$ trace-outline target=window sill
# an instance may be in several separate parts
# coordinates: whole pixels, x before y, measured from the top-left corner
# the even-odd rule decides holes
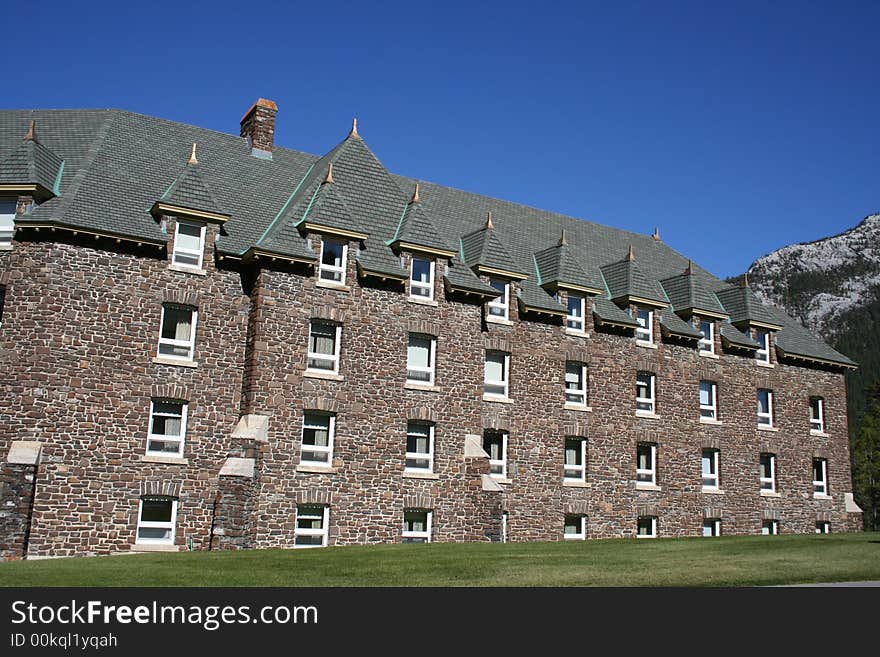
[[[303,373],[303,377],[308,378],[320,379],[334,381],[344,381],[344,376],[330,372],[326,372],[306,369]]]
[[[656,419],[660,419],[659,416],[652,412],[643,411],[635,410],[635,416],[640,418],[656,420]]]
[[[582,481],[567,480],[563,480],[563,487],[580,488],[590,488],[590,483]]]
[[[761,367],[770,368],[774,368],[775,366],[774,364],[756,360],[755,362],[757,366]]]
[[[514,324],[511,320],[490,316],[486,316],[486,322],[488,323],[497,324],[507,326],[513,326]]]
[[[131,552],[179,552],[181,547],[176,545],[168,544],[134,544],[131,548]]]
[[[191,360],[181,360],[156,356],[151,360],[155,364],[184,367],[193,369],[198,367],[198,363]]]
[[[814,493],[812,498],[818,500],[833,501],[833,496],[829,496],[824,494],[816,494]]]
[[[321,474],[332,474],[338,472],[337,467],[318,465],[300,464],[295,467],[295,472]]]
[[[482,397],[482,401],[490,402],[508,404],[512,404],[515,402],[508,397],[502,397],[486,393],[484,393]]]
[[[207,276],[208,273],[203,268],[189,267],[183,265],[175,264],[169,264],[168,270],[171,271],[182,273],[192,274],[200,276]]]
[[[721,495],[726,494],[724,490],[714,487],[702,487],[701,492],[705,494]]]
[[[781,494],[777,492],[765,490],[761,490],[760,492],[760,496],[762,497],[775,498],[781,498]]]
[[[141,462],[154,463],[160,463],[172,465],[189,465],[189,459],[182,457],[162,456],[158,455],[144,454],[141,458]]]
[[[319,288],[330,289],[340,291],[349,292],[351,291],[351,287],[347,285],[339,283],[329,281],[321,279],[318,279],[315,284],[315,287]]]
[[[12,251],[14,247],[10,244],[0,244],[0,252]]]
[[[511,484],[512,480],[508,478],[497,475],[490,474],[489,476],[495,481],[500,484]]]
[[[589,406],[581,405],[577,404],[565,403],[564,408],[566,410],[576,411],[583,412],[592,412],[592,408]]]
[[[813,436],[825,438],[829,438],[830,436],[828,433],[824,432],[817,431],[811,430],[809,435]]]
[[[721,359],[719,355],[713,352],[703,351],[699,351],[699,356],[702,357],[719,360],[717,359]]]
[[[662,487],[658,486],[658,485],[640,482],[636,482],[635,487],[637,490],[656,491],[661,491]]]
[[[438,473],[428,472],[414,472],[404,471],[403,478],[417,479],[430,480],[437,480],[440,478]]]
[[[715,426],[722,426],[724,422],[720,421],[701,417],[699,421],[701,424]]]
[[[636,340],[636,345],[640,347],[651,349],[657,349],[658,347],[657,345],[652,342],[643,341],[639,340]]]
[[[413,297],[409,296],[411,297],[407,297],[407,302],[418,305],[422,305],[432,307],[438,307],[439,303],[435,300],[418,297]]]
[[[776,427],[763,425],[758,425],[757,428],[759,431],[778,432],[780,428]]]
[[[407,381],[403,387],[408,390],[424,391],[431,392],[440,392],[441,388],[435,385],[418,383]]]
[[[574,329],[564,328],[564,334],[571,336],[585,338],[589,338],[590,334],[585,331],[579,331]]]

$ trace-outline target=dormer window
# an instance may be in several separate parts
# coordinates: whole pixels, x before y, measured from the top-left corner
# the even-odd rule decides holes
[[[174,244],[172,256],[172,263],[179,266],[196,269],[202,269],[205,241],[206,225],[177,220],[175,229]]]
[[[321,255],[319,269],[319,280],[345,285],[347,252],[348,247],[346,243],[326,239],[322,239]]]
[[[489,283],[491,287],[500,292],[500,296],[488,302],[488,319],[508,320],[509,312],[509,282],[498,279],[490,279]]]
[[[586,302],[585,298],[577,295],[569,294],[567,304],[568,313],[567,314],[567,322],[566,326],[567,330],[572,332],[583,333],[585,329],[585,308]]]
[[[635,336],[638,343],[653,344],[653,311],[641,308],[637,308],[634,315],[638,326],[635,330]]]
[[[0,199],[0,248],[10,248],[14,231],[14,220],[16,212],[16,207],[17,203],[16,199]]]
[[[714,323],[706,320],[700,320],[700,332],[702,337],[699,341],[699,348],[700,354],[714,354]]]
[[[432,300],[434,295],[434,283],[435,261],[414,256],[411,261],[410,290],[410,297],[416,299]]]
[[[755,356],[756,360],[760,363],[770,364],[770,351],[769,347],[770,341],[770,335],[768,331],[760,330],[755,330],[755,340],[759,343],[759,347],[756,351]]]

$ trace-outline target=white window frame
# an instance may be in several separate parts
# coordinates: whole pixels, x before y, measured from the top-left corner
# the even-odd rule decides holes
[[[759,346],[755,353],[755,358],[758,362],[763,363],[770,364],[770,332],[765,330],[755,329],[755,339]]]
[[[651,416],[655,415],[656,409],[656,374],[649,372],[637,372],[636,395],[636,414]],[[648,392],[650,396],[646,397],[640,397],[638,392],[640,385],[639,379],[644,376],[648,376]],[[647,408],[640,408],[640,405],[649,407]]]
[[[432,521],[433,511],[424,509],[404,509],[402,538],[404,542],[421,542],[430,543],[432,532]],[[407,530],[406,517],[407,513],[424,513],[426,516],[426,531],[421,532],[412,530]],[[406,539],[417,539],[408,541]]]
[[[341,346],[341,337],[342,325],[340,324],[324,320],[312,319],[309,324],[309,334],[308,339],[306,371],[312,372],[329,373],[338,374]],[[315,324],[322,324],[335,327],[334,347],[334,352],[332,355],[316,353],[311,351],[311,346],[313,331]],[[333,368],[321,368],[310,365],[310,360],[317,360],[327,362],[331,364]]]
[[[586,517],[582,514],[564,514],[563,531],[563,538],[566,540],[586,540]],[[577,520],[577,526],[579,531],[575,533],[569,533],[565,531],[569,524],[569,519],[573,518]]]
[[[568,293],[566,327],[567,332],[579,334],[584,334],[586,330],[586,298],[580,295]],[[577,309],[581,315],[578,316],[572,313],[572,302],[577,301]]]
[[[649,539],[657,537],[657,516],[640,516],[637,520],[637,526],[636,537],[640,539]],[[644,520],[650,521],[650,534],[642,534],[638,532]]]
[[[717,518],[705,518],[703,521],[703,530],[702,537],[717,537],[721,536],[721,519]],[[711,532],[706,534],[707,528]]]
[[[761,493],[776,493],[776,455],[771,453],[761,453],[760,457],[768,456],[770,459],[769,465],[770,473],[770,477],[759,476]]]
[[[824,410],[824,399],[821,397],[812,397],[810,400],[810,433],[816,435],[822,435],[825,433]],[[818,413],[818,417],[814,417],[814,402],[815,404],[815,409]]]
[[[564,450],[563,459],[564,471],[563,482],[569,482],[582,483],[586,481],[587,447],[587,439],[579,437],[566,437],[564,441]],[[568,445],[569,442],[579,442],[578,448],[581,464],[570,464],[566,461],[569,452]]]
[[[503,285],[503,292],[500,297],[491,299],[487,304],[487,321],[509,321],[509,315],[510,282],[500,279],[490,278],[490,287],[497,289],[494,284],[499,283]]]
[[[169,497],[159,496],[144,496],[139,500],[138,517],[136,530],[135,543],[139,545],[174,545],[176,537],[176,520],[178,504],[178,499]],[[143,503],[145,499],[149,500],[153,498],[166,500],[171,502],[171,516],[170,521],[166,522],[154,521],[146,521],[142,520],[143,508]],[[166,539],[144,538],[139,537],[141,528],[148,529],[168,529],[170,538]]]
[[[430,335],[417,333],[409,333],[408,337],[407,364],[407,382],[419,385],[433,386],[435,382],[436,356],[436,337]],[[430,341],[429,352],[429,364],[427,367],[412,365],[409,362],[409,347],[413,338]],[[428,375],[428,379],[411,378],[410,372],[425,373]]]
[[[702,335],[701,339],[699,341],[699,350],[700,354],[715,354],[714,332],[714,323],[710,320],[700,319],[700,331]],[[704,326],[708,327],[708,336],[704,328]]]
[[[435,261],[432,259],[424,258],[416,256],[412,256],[410,264],[410,285],[409,298],[419,300],[426,300],[431,301],[434,299]],[[429,281],[415,280],[415,264],[417,260],[429,263]],[[427,294],[415,294],[414,290],[422,290],[427,292]]]
[[[816,521],[816,525],[815,534],[831,534],[831,526],[830,528],[831,523],[827,521]]]
[[[657,485],[657,444],[653,443],[637,443],[637,449],[636,470],[637,474],[636,481],[637,486],[653,487]],[[647,447],[650,451],[650,468],[639,468],[639,462],[640,452]]]
[[[717,383],[706,380],[700,380],[700,401],[699,405],[700,409],[700,421],[718,421]],[[703,384],[707,384],[711,387],[709,391],[710,395],[709,404],[704,404],[702,401]]]
[[[501,515],[501,542],[506,544],[509,540],[508,531],[509,511],[503,511]]]
[[[329,511],[330,509],[328,505],[298,505],[296,509],[296,517],[294,527],[294,549],[305,549],[326,547],[328,543],[329,529]],[[301,520],[313,520],[320,519],[322,524],[321,529],[309,528],[299,528],[299,522]],[[297,544],[297,537],[314,537],[316,536],[321,538],[321,544]],[[316,513],[303,513],[303,509],[321,509],[320,514]]]
[[[588,403],[588,372],[587,365],[581,362],[575,361],[566,361],[565,376],[565,405],[583,408],[587,407]],[[569,367],[579,369],[580,388],[570,387],[569,372]],[[569,399],[577,397],[579,400]]]
[[[761,535],[779,535],[779,521],[771,519],[763,519],[762,522],[761,531]]]
[[[347,256],[348,252],[348,243],[344,241],[322,238],[321,243],[321,251],[318,263],[318,276],[319,280],[338,285],[345,285],[346,281]],[[323,258],[325,247],[328,243],[342,246],[341,261],[339,265],[332,265],[323,263]],[[334,277],[338,275],[338,280]]]
[[[175,229],[174,244],[172,256],[172,263],[177,267],[183,267],[200,271],[203,267],[205,244],[206,231],[207,225],[187,221],[177,220],[175,223]],[[199,237],[199,248],[196,250],[189,249],[179,246],[180,227],[183,226],[199,228],[200,232]],[[178,253],[184,256],[194,256],[198,258],[197,264],[193,264],[185,262],[178,262],[177,257]]]
[[[411,473],[434,473],[434,436],[435,428],[432,423],[411,420],[407,422],[407,432],[406,437],[408,442],[410,435],[422,437],[423,433],[416,434],[410,429],[414,425],[421,427],[426,427],[428,431],[428,450],[426,453],[405,451],[405,464],[404,472]],[[410,460],[428,461],[427,467],[418,467],[409,465]]]
[[[158,399],[151,399],[150,406],[147,442],[145,450],[145,454],[151,456],[178,457],[183,457],[184,446],[186,437],[188,408],[188,403],[180,400],[167,400],[156,398]],[[164,403],[180,404],[181,408],[181,427],[179,436],[172,436],[153,433],[153,420],[156,415],[167,417],[179,417],[170,413],[156,412],[155,405],[157,401]],[[178,449],[175,453],[164,451],[150,449],[150,444],[153,440],[164,442],[178,442]]]
[[[157,350],[157,358],[166,359],[188,362],[193,362],[197,327],[198,310],[192,307],[175,304],[162,304],[161,309],[159,338]],[[169,305],[178,308],[188,310],[191,314],[191,327],[190,338],[188,341],[162,337],[163,330],[165,322],[166,309]],[[189,355],[181,356],[171,353],[162,353],[162,349],[163,345],[174,347],[186,347]]]
[[[824,458],[814,458],[812,463],[813,473],[813,498],[825,498],[829,496],[828,473],[828,461]],[[817,461],[821,464],[821,479],[816,479],[815,477]]]
[[[7,250],[11,248],[13,238],[15,231],[14,221],[16,216],[17,198],[10,199],[0,198],[0,248]],[[11,208],[12,212],[2,211],[2,206],[6,206],[7,210]]]
[[[303,414],[302,427],[300,439],[300,464],[313,466],[330,468],[333,464],[333,454],[335,438],[335,426],[336,418],[335,414],[318,411],[305,410]],[[309,421],[309,416],[315,417],[326,418],[327,422],[326,428],[328,435],[328,446],[310,445],[306,445],[304,441],[306,431],[310,429],[317,429],[324,430],[325,426],[313,421]],[[326,462],[304,457],[307,452],[313,454],[327,454]]]
[[[634,311],[634,318],[638,325],[635,331],[635,337],[638,344],[654,344],[654,334],[653,330],[654,318],[654,311],[650,309],[636,307]],[[643,321],[639,314],[647,312],[647,318]]]
[[[491,450],[485,449],[486,437],[486,433],[500,435],[502,439],[501,452],[501,459],[489,459],[490,469],[490,476],[497,479],[507,479],[507,472],[509,432],[497,430],[485,430],[483,437],[484,450],[491,455]],[[492,472],[493,469],[501,469],[497,472]]]
[[[703,490],[720,490],[720,450],[713,448],[704,448],[701,452],[701,481]],[[714,471],[707,473],[703,467],[707,459],[707,453],[709,453],[708,459],[711,464]]]
[[[769,389],[759,388],[756,393],[757,409],[757,418],[758,426],[771,428],[774,426],[773,421],[773,391]],[[760,400],[762,391],[767,393],[767,412],[761,412],[761,404]]]
[[[499,350],[490,350],[486,349],[484,355],[484,396],[496,399],[509,399],[510,370],[510,354]],[[499,380],[487,379],[486,365],[489,363],[489,354],[499,354],[503,356],[503,367],[502,374],[503,378]],[[503,392],[490,392],[487,386],[499,387],[503,389]]]

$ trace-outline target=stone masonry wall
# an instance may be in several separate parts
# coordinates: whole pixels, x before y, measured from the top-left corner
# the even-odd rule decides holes
[[[31,507],[33,498],[36,467],[28,465],[4,464],[0,468],[0,559],[21,559],[25,554],[31,519]]]

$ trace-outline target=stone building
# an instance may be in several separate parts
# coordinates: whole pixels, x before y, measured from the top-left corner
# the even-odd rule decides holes
[[[778,310],[761,305],[746,285],[728,285],[664,244],[658,234],[645,236],[388,173],[353,126],[347,137],[321,158],[274,145],[275,103],[261,99],[245,114],[237,136],[117,110],[0,111],[0,361],[3,401],[0,430],[0,552],[5,559],[155,550],[289,547],[413,541],[505,541],[842,531],[860,526],[859,510],[852,501],[843,370],[855,365]]]

